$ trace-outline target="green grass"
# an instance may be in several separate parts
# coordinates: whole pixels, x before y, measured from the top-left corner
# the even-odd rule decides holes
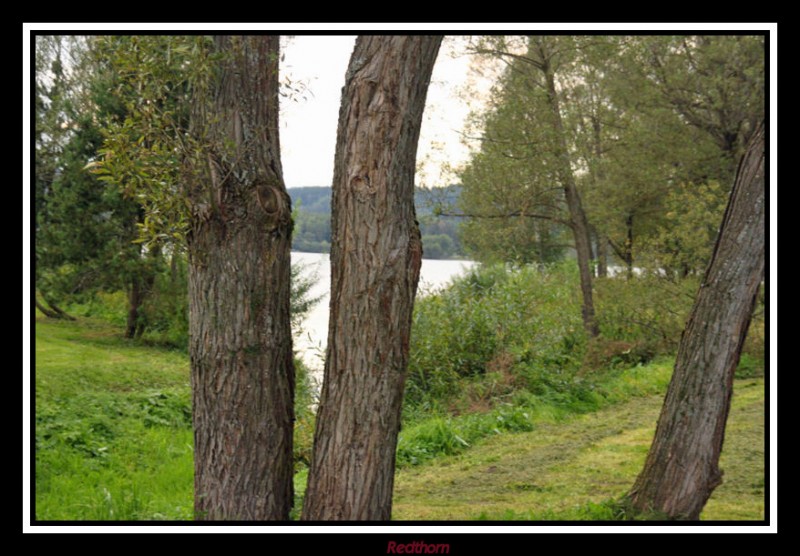
[[[665,392],[672,370],[672,361],[664,359],[648,365],[606,372],[590,378],[577,377],[564,382],[560,390],[543,389],[539,395],[526,391],[518,391],[505,401],[488,411],[467,413],[459,416],[443,415],[418,419],[401,431],[398,446],[398,467],[422,464],[440,456],[461,453],[486,438],[508,432],[527,432],[536,430],[540,425],[557,423],[580,414],[596,411],[606,406],[641,396]]]
[[[36,454],[35,491],[36,518],[42,520],[120,520],[191,519],[193,470],[188,360],[184,354],[139,346],[121,338],[117,330],[96,322],[51,322],[43,319],[36,321],[35,377],[36,399]]]
[[[532,432],[494,435],[461,454],[437,458],[429,464],[401,469],[396,478],[393,518],[400,520],[553,520],[616,519],[615,508],[609,501],[624,495],[633,483],[644,462],[663,399],[663,395],[645,395],[612,405],[598,411],[563,419],[537,421]],[[721,463],[725,481],[713,494],[701,517],[712,520],[761,520],[764,514],[764,388],[762,379],[737,380]],[[619,378],[620,384],[638,391],[631,376],[625,374]]]
[[[518,393],[486,412],[416,419],[401,430],[394,510],[394,519],[526,519],[613,519],[615,510],[607,501],[627,491],[643,463],[670,373],[670,361],[664,360],[647,366],[611,372],[563,393]],[[192,518],[193,464],[188,360],[184,353],[139,345],[121,338],[119,330],[97,321],[61,322],[37,319],[35,352],[36,438],[35,505],[38,520],[184,520]],[[704,519],[760,519],[763,515],[764,470],[763,439],[764,388],[762,379],[738,380],[721,465],[725,471],[724,484],[716,490],[703,515]],[[294,479],[298,503],[303,495],[307,470],[301,469]]]

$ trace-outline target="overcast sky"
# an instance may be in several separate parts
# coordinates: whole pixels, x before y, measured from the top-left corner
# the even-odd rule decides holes
[[[302,93],[282,98],[281,129],[281,148],[285,181],[288,187],[331,185],[340,98],[349,58],[354,46],[355,36],[294,36],[284,47],[284,57],[281,68],[284,79],[307,89]],[[462,143],[460,134],[470,107],[459,94],[470,77],[468,56],[459,55],[459,39],[447,39],[443,44],[434,68],[423,119],[417,161],[421,171],[417,177],[417,185],[436,186],[452,184],[452,176],[441,171],[446,162],[455,167],[466,161],[469,151]],[[479,81],[478,86],[485,89],[490,83]]]

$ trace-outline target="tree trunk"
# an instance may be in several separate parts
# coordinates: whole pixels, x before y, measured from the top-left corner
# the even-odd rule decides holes
[[[592,125],[593,149],[593,154],[595,158],[595,164],[591,171],[591,181],[594,188],[605,181],[605,173],[602,169],[602,165],[601,161],[603,157],[602,140],[602,128],[600,119],[596,114],[592,114],[590,118]],[[608,241],[605,234],[599,231],[593,226],[592,228],[596,242],[596,273],[597,277],[607,277],[608,273]]]
[[[597,238],[598,246],[597,250],[598,254],[597,273],[598,277],[608,277],[608,240],[604,233],[598,233]]]
[[[170,257],[170,284],[173,290],[177,287],[178,277],[178,254],[174,249]]]
[[[146,314],[143,310],[144,301],[152,292],[155,281],[159,261],[161,256],[161,252],[159,246],[153,246],[146,255],[149,260],[147,263],[140,263],[140,268],[132,275],[128,297],[129,305],[126,328],[126,339],[141,338],[146,328]],[[137,256],[142,256],[140,251]]]
[[[43,313],[45,313],[47,317],[62,319],[73,321],[77,320],[75,317],[67,313],[57,305],[42,292],[41,291],[43,299],[47,305],[48,309],[46,313],[42,304],[36,301],[37,305]]]
[[[580,284],[582,295],[582,317],[585,330],[590,337],[595,337],[599,335],[599,329],[596,321],[593,301],[592,284],[591,254],[589,228],[572,168],[560,110],[560,104],[555,83],[555,74],[549,61],[551,54],[544,51],[544,46],[540,45],[541,50],[542,68],[545,78],[548,101],[552,114],[553,129],[556,139],[558,166],[558,174],[564,190],[572,227],[580,278]]]
[[[729,202],[713,254],[682,337],[673,375],[660,416],[656,433],[643,470],[629,495],[633,507],[640,512],[656,512],[674,519],[697,519],[712,492],[722,481],[722,473],[718,466],[730,404],[734,376],[764,273],[765,253],[764,129],[762,124],[752,138],[739,166]]]
[[[597,245],[597,235],[596,231],[593,226],[589,226],[589,235],[590,257],[590,261],[596,261],[598,256]],[[597,275],[593,271],[593,276]]]
[[[629,213],[626,219],[626,233],[627,231],[624,253],[625,254],[624,261],[626,264],[626,274],[628,280],[632,279],[634,274],[633,269],[633,227],[634,217],[633,213]]]
[[[303,511],[305,520],[390,520],[397,439],[408,356],[412,312],[423,251],[414,206],[414,176],[417,145],[428,83],[442,37],[406,36],[359,36],[347,72],[340,114],[333,187],[330,322],[324,380],[316,424],[315,441]]]
[[[61,317],[55,312],[51,310],[40,303],[38,299],[35,299],[35,304],[38,309],[47,317],[57,319]]]
[[[221,54],[221,66],[207,106],[198,99],[192,119],[192,135],[205,145],[205,153],[188,161],[189,194],[192,208],[189,251],[190,350],[195,448],[195,510],[197,519],[220,520],[287,520],[293,500],[292,471],[294,374],[289,310],[291,217],[290,200],[285,189],[279,155],[278,122],[278,36],[227,37],[215,37],[216,50]]]
[[[154,245],[148,252],[149,263],[144,265],[143,271],[144,275],[141,279],[141,298],[140,303],[143,304],[146,298],[152,295],[162,259],[160,246]],[[147,326],[147,313],[140,310],[135,335],[137,339],[141,338]]]
[[[139,311],[141,304],[142,298],[141,281],[139,277],[135,275],[131,282],[128,294],[128,311],[125,338],[132,339],[136,336],[137,326],[139,319]]]

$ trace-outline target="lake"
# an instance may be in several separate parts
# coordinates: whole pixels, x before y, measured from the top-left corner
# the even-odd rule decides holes
[[[314,276],[317,280],[310,293],[312,297],[322,296],[321,300],[308,314],[302,324],[301,333],[294,338],[294,349],[309,368],[320,373],[323,367],[328,328],[330,277],[330,254],[291,252],[292,264],[300,264],[304,266],[303,276]],[[453,278],[463,274],[477,263],[466,260],[445,260],[423,259],[422,263],[418,296],[433,292],[449,283]]]

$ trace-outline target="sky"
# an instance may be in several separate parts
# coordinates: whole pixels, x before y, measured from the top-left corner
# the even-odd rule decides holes
[[[283,45],[282,78],[292,84],[295,91],[281,97],[281,153],[286,187],[331,186],[340,99],[347,65],[354,46],[355,36],[294,36]],[[483,105],[479,100],[492,82],[470,71],[470,57],[463,54],[463,39],[447,38],[443,43],[434,67],[424,112],[417,157],[418,165],[417,184],[429,187],[447,185],[454,182],[454,177],[446,168],[462,166],[469,158],[469,149],[462,141],[461,131],[471,108],[481,110]],[[473,95],[462,95],[467,84],[473,87]]]

